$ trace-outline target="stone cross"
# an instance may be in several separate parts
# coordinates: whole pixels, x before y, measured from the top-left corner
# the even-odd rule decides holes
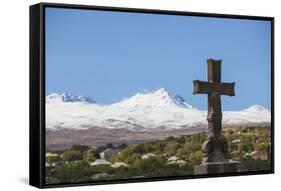
[[[208,124],[208,137],[206,141],[202,145],[202,149],[205,154],[202,163],[224,162],[228,162],[227,151],[228,153],[228,144],[226,138],[221,134],[222,126],[222,120],[221,101],[220,96],[222,95],[235,96],[234,89],[235,83],[221,83],[221,60],[207,59],[208,69],[208,82],[196,80],[193,81],[194,89],[193,94],[208,94],[208,114],[207,118]]]

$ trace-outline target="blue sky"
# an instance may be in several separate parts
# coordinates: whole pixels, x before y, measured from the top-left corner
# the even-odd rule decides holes
[[[207,95],[193,95],[192,81],[196,79],[201,80],[207,80],[207,66],[206,62],[207,58],[222,59],[222,82],[236,82],[236,97],[222,96],[222,102],[223,110],[239,110],[254,104],[259,104],[270,109],[271,92],[270,73],[271,55],[271,29],[270,22],[266,21],[179,16],[147,14],[70,9],[46,8],[46,94],[67,92],[77,95],[82,95],[91,97],[98,102],[107,104],[117,101],[141,91],[164,87],[170,91],[180,95],[190,104],[201,109],[207,109]]]

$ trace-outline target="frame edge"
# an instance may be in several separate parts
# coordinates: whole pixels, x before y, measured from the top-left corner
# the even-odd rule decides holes
[[[42,188],[42,171],[41,166],[42,162],[41,147],[41,132],[40,117],[41,113],[40,108],[40,73],[41,63],[40,59],[41,55],[41,9],[41,4],[36,4],[29,7],[29,49],[30,53],[29,58],[29,72],[30,70],[29,79],[29,83],[30,87],[29,92],[29,184],[38,188]]]

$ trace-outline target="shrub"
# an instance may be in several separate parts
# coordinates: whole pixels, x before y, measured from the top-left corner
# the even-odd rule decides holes
[[[204,155],[202,151],[197,151],[195,152],[190,154],[189,156],[189,160],[193,166],[195,165],[199,165],[201,163],[202,159],[202,158]]]
[[[80,145],[74,144],[76,145],[72,145],[72,147],[68,150],[74,150],[81,151],[81,153],[82,153],[90,149],[90,147],[86,145]]]
[[[63,154],[63,160],[67,161],[71,161],[82,160],[83,156],[80,150],[66,150]]]
[[[95,161],[95,160],[100,158],[99,152],[95,149],[91,149],[87,150],[85,153],[84,151],[83,158],[84,160],[92,162]]]

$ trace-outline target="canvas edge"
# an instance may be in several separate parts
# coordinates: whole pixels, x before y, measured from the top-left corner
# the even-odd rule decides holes
[[[29,184],[39,188],[47,188],[94,185],[100,185],[122,183],[133,183],[153,181],[159,181],[178,180],[200,178],[211,178],[235,176],[255,175],[270,174],[274,173],[274,17],[224,14],[178,11],[134,8],[85,5],[71,4],[49,3],[45,2],[30,6],[30,101],[30,121],[29,158]],[[44,152],[45,152],[45,89],[45,18],[44,20],[45,13],[44,11],[46,7],[68,8],[110,11],[124,12],[145,13],[157,14],[174,15],[194,16],[241,19],[260,20],[271,21],[271,102],[272,146],[271,169],[266,171],[214,174],[190,176],[169,177],[121,180],[117,180],[94,182],[68,183],[56,184],[45,184],[44,166],[45,162]],[[39,13],[39,18],[32,18]],[[38,45],[38,49],[34,48]],[[36,36],[33,34],[40,35],[35,37]]]
[[[29,184],[39,188],[43,188],[44,182],[44,167],[45,159],[44,155],[45,147],[44,139],[45,135],[45,127],[44,123],[45,119],[44,112],[45,109],[44,82],[43,80],[44,76],[44,44],[45,46],[43,33],[44,29],[44,19],[43,4],[39,3],[29,7],[29,52],[29,62],[30,66],[29,83],[30,88],[29,91]]]
[[[30,69],[29,80],[29,87],[30,85],[29,92],[29,184],[37,187],[41,187],[40,180],[40,176],[41,172],[40,163],[41,159],[40,154],[40,122],[40,106],[39,102],[40,96],[39,91],[40,85],[39,81],[40,75],[39,71],[40,67],[38,63],[40,62],[40,3],[29,7],[29,28],[30,26],[29,33],[29,49],[30,53],[29,58]]]

